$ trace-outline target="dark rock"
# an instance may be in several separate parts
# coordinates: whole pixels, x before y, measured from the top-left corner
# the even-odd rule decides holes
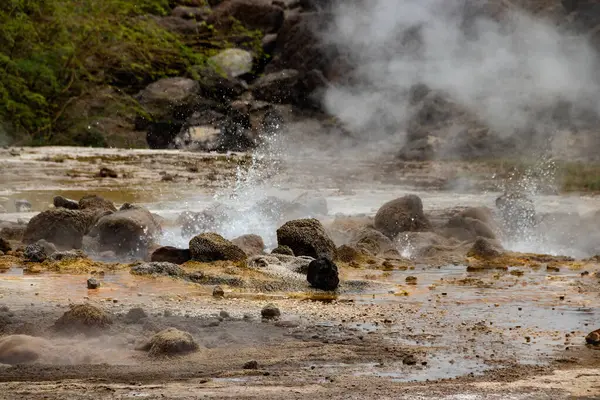
[[[136,308],[131,308],[125,316],[125,320],[129,323],[135,324],[140,322],[143,319],[148,317],[147,313],[145,312],[143,308],[139,307],[134,307]]]
[[[334,259],[336,255],[336,247],[334,243],[328,235],[320,222],[316,219],[301,219],[288,222],[277,230],[277,237],[279,246],[286,246],[290,247],[296,256],[309,256],[315,258],[325,257],[330,259]]]
[[[215,233],[203,233],[191,239],[189,246],[191,255],[193,260],[204,262],[208,262],[222,260],[238,261],[245,260],[247,256],[242,249],[235,245],[230,241]]]
[[[232,19],[240,21],[243,26],[251,30],[260,30],[264,33],[270,33],[278,31],[284,20],[284,10],[281,8],[260,0],[230,0],[217,5],[207,20],[207,24],[211,24],[220,29],[229,29],[232,25]]]
[[[153,336],[148,343],[141,347],[141,350],[148,351],[150,356],[156,357],[165,356],[169,356],[185,354],[197,351],[200,348],[190,333],[173,328],[168,328]]]
[[[421,199],[415,195],[407,195],[384,204],[378,211],[375,217],[374,222],[375,228],[393,240],[400,232],[411,231],[425,231],[430,229],[430,224],[423,212],[423,207]]]
[[[255,99],[276,103],[294,103],[298,101],[298,97],[299,95],[297,86],[299,81],[300,75],[297,70],[280,70],[282,71],[275,72],[262,76],[253,84],[251,89]]]
[[[194,75],[196,75],[198,80],[199,88],[201,95],[210,101],[217,102],[223,101],[223,99],[232,99],[241,95],[248,90],[248,86],[246,82],[235,77],[230,77],[219,71],[213,66],[209,65],[205,66],[193,68]],[[207,103],[205,100],[204,103],[211,109],[218,108],[216,104]],[[204,108],[197,106],[195,110],[197,112]],[[226,108],[221,110],[226,113]]]
[[[271,254],[278,254],[285,255],[294,256],[294,253],[292,249],[288,246],[282,245],[284,246],[280,245],[271,251]]]
[[[106,177],[112,178],[116,178],[118,177],[118,173],[115,171],[109,168],[103,167],[103,169],[102,167],[97,175],[97,177],[104,178],[108,178]]]
[[[185,271],[178,265],[167,262],[152,262],[148,263],[142,263],[132,266],[131,273],[137,275],[143,275],[166,276],[181,277],[185,275]]]
[[[415,357],[411,355],[407,355],[403,360],[403,364],[411,366],[417,364],[417,361]]]
[[[113,212],[117,211],[117,209],[114,204],[114,203],[99,196],[95,195],[86,195],[80,199],[79,204],[79,210],[96,210],[100,211]]]
[[[252,256],[262,254],[264,253],[264,249],[265,247],[263,239],[258,235],[252,234],[246,234],[232,240],[232,243],[242,249],[247,256]]]
[[[189,249],[180,249],[170,246],[165,246],[157,249],[152,253],[151,258],[151,262],[167,262],[175,264],[183,264],[191,259],[191,255]]]
[[[224,290],[219,286],[215,286],[212,293],[213,297],[215,297],[219,298],[224,297]]]
[[[45,261],[48,256],[44,247],[44,246],[38,243],[27,245],[25,249],[24,254],[25,261],[32,262],[40,263]]]
[[[4,252],[2,253],[7,253],[7,252],[12,250],[12,248],[9,242],[3,238],[1,236],[0,239],[0,251]]]
[[[74,200],[68,199],[62,196],[55,196],[53,200],[53,203],[56,208],[63,208],[73,210],[78,210],[79,208],[79,203]]]
[[[243,366],[243,369],[247,369],[254,370],[258,369],[258,362],[254,360],[246,362]]]
[[[264,306],[262,310],[261,311],[261,315],[263,319],[268,319],[266,320],[272,319],[276,319],[280,317],[281,316],[281,312],[280,311],[276,306],[272,304],[267,304],[269,305]]]
[[[97,279],[93,278],[89,278],[87,281],[87,288],[90,289],[96,289],[100,287],[101,285],[100,283]]]
[[[99,216],[97,210],[70,210],[62,208],[58,208],[45,211],[33,217],[28,223],[23,236],[23,242],[27,244],[34,243],[41,239],[44,239],[55,244],[58,248],[65,249],[74,249],[81,248],[83,237],[97,220]]]
[[[28,212],[32,210],[32,204],[27,200],[21,199],[15,201],[15,205],[17,213],[18,212]]]
[[[329,291],[337,289],[339,282],[338,268],[330,259],[324,258],[320,258],[311,262],[308,267],[307,280],[312,287],[323,290]]]
[[[100,218],[89,231],[88,235],[93,241],[93,251],[98,252],[109,251],[113,251],[118,255],[138,255],[145,256],[150,246],[161,233],[161,228],[149,211],[141,207],[136,207],[118,211]]]

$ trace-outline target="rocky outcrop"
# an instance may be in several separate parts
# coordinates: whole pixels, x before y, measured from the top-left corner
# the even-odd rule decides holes
[[[62,208],[58,208],[45,211],[33,217],[29,222],[23,236],[23,242],[27,244],[32,244],[42,239],[52,243],[60,249],[78,249],[82,247],[82,241],[84,236],[95,223],[99,217],[98,211],[93,209],[81,210],[70,210]]]
[[[259,30],[265,33],[270,33],[277,32],[283,23],[284,19],[284,9],[264,1],[258,0],[228,0],[213,8],[211,15],[207,18],[207,23],[213,25],[219,29],[226,29],[232,27],[232,20],[237,20],[246,28],[252,30]]]
[[[264,253],[265,245],[263,239],[259,235],[251,234],[246,234],[248,235],[243,235],[232,240],[232,243],[240,248],[244,251],[247,256],[252,256],[262,254]]]
[[[242,249],[220,235],[213,233],[205,233],[197,236],[190,240],[189,248],[192,259],[196,261],[207,262],[223,260],[238,261],[245,260],[247,256]]]
[[[86,242],[86,251],[90,251],[100,253],[106,251],[112,251],[119,255],[127,255],[142,256],[146,255],[150,246],[161,232],[161,228],[149,211],[141,207],[133,206],[102,217],[94,225],[90,230],[88,236],[90,240]]]
[[[376,215],[374,221],[375,228],[393,240],[399,233],[407,231],[425,231],[431,228],[430,224],[423,212],[423,205],[421,199],[415,195],[409,195],[393,200],[381,206]]]
[[[327,258],[333,260],[336,256],[336,247],[334,243],[325,231],[324,226],[316,219],[300,219],[287,222],[277,230],[277,238],[279,246],[286,246],[290,247],[296,256],[309,256],[315,258]]]

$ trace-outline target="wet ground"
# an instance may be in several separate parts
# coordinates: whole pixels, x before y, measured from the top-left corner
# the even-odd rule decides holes
[[[598,265],[566,263],[557,269],[529,266],[469,273],[464,265],[431,266],[416,264],[405,268],[344,268],[340,275],[345,283],[334,296],[318,294],[299,282],[295,290],[263,290],[261,286],[226,287],[224,299],[212,297],[213,285],[201,285],[176,279],[135,277],[125,268],[94,275],[103,283],[100,289],[88,290],[85,283],[90,274],[28,274],[16,266],[0,275],[0,317],[3,334],[23,333],[46,338],[41,358],[35,364],[0,368],[0,398],[63,399],[112,398],[293,398],[498,399],[600,399],[600,351],[585,346],[585,334],[600,327]],[[371,214],[386,201],[408,193],[419,193],[427,210],[474,205],[492,206],[499,186],[491,172],[461,164],[404,165],[402,169],[370,163],[344,173],[343,166],[328,165],[327,173],[317,161],[297,166],[297,159],[273,167],[273,160],[262,160],[267,166],[246,169],[256,161],[244,155],[208,155],[174,152],[52,148],[0,150],[0,202],[7,211],[0,219],[9,220],[25,219],[46,208],[57,193],[74,199],[88,193],[98,193],[116,202],[139,202],[168,219],[187,209],[201,210],[217,198],[241,205],[261,191],[291,198],[303,190],[317,186],[328,200],[329,214]],[[52,332],[52,325],[73,303],[94,303],[114,316],[115,323],[99,336],[62,336]],[[202,348],[191,356],[155,361],[135,348],[155,332],[170,325],[191,332]],[[537,195],[537,209],[589,211],[598,208],[595,196]],[[276,229],[249,218],[223,232],[232,237],[251,231],[265,236]],[[274,303],[283,313],[280,321],[262,321],[259,312],[267,303]],[[133,307],[142,307],[149,316],[133,324],[123,316]],[[176,231],[167,231],[162,244],[178,244],[181,239]],[[118,178],[95,177],[102,166],[116,170]],[[13,200],[28,199],[33,209],[17,212]],[[245,362],[257,360],[258,369],[243,369]]]

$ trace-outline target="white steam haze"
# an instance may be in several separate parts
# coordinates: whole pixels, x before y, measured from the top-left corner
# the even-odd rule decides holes
[[[347,54],[352,66],[356,68],[351,84],[334,87],[327,91],[325,99],[327,110],[353,128],[379,137],[382,121],[391,122],[394,135],[402,135],[410,115],[408,90],[415,84],[425,84],[431,89],[444,92],[454,101],[465,107],[498,135],[506,137],[518,132],[547,131],[555,128],[536,114],[536,110],[555,104],[559,99],[583,108],[594,107],[594,112],[598,112],[598,87],[595,82],[595,56],[593,50],[584,39],[565,35],[549,22],[537,19],[503,1],[485,2],[455,0],[368,0],[343,3],[334,8],[334,22],[323,38]],[[497,20],[482,16],[476,18],[464,17],[475,7],[498,7],[511,7]]]

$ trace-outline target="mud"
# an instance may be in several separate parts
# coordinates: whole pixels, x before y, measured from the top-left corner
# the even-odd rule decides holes
[[[0,340],[17,340],[0,348],[0,398],[57,399],[137,398],[336,399],[388,398],[403,399],[592,399],[600,397],[600,351],[586,345],[584,335],[599,327],[599,260],[507,252],[496,262],[504,268],[468,268],[481,262],[464,256],[467,250],[461,248],[455,263],[411,259],[379,261],[357,265],[340,264],[341,287],[333,294],[312,290],[302,276],[273,269],[255,269],[237,263],[186,263],[181,266],[188,273],[202,271],[204,279],[199,283],[180,278],[136,276],[129,273],[130,264],[75,259],[29,265],[16,256],[0,256]],[[202,209],[220,189],[236,183],[245,157],[171,152],[45,148],[21,150],[18,157],[0,149],[1,190],[8,213],[0,215],[3,220],[25,219],[46,208],[56,194],[76,199],[82,194],[99,193],[119,204],[130,201],[145,205],[169,220],[182,209]],[[430,183],[438,179],[441,168],[433,163],[393,173],[379,165],[371,165],[353,179],[316,175],[329,204],[328,221],[339,213],[372,216],[379,205],[411,190],[418,190],[427,211],[443,211],[457,206],[492,205],[496,192],[442,192],[435,186],[428,192],[406,184],[425,175]],[[112,323],[95,332],[64,333],[55,328],[55,323],[72,305],[88,303],[108,313]],[[157,359],[139,350],[153,335],[169,327],[189,333],[198,345],[198,352]],[[595,208],[595,199],[553,195],[536,197],[536,206],[546,210],[578,209],[586,212]],[[286,185],[274,185],[276,191],[289,195],[314,183],[302,181],[302,175],[288,175]],[[282,312],[278,320],[261,320],[261,309],[272,303]],[[33,213],[10,210],[14,198],[31,201]],[[94,178],[102,166],[118,171],[119,178]],[[132,319],[127,316],[129,309],[141,307],[148,316]],[[494,180],[473,178],[473,188],[489,186]],[[94,276],[102,286],[89,290],[85,281]],[[161,171],[180,176],[173,181],[161,181]],[[215,284],[224,288],[224,298],[212,297]],[[249,361],[256,361],[257,369],[244,369]],[[469,167],[448,164],[446,170]]]

